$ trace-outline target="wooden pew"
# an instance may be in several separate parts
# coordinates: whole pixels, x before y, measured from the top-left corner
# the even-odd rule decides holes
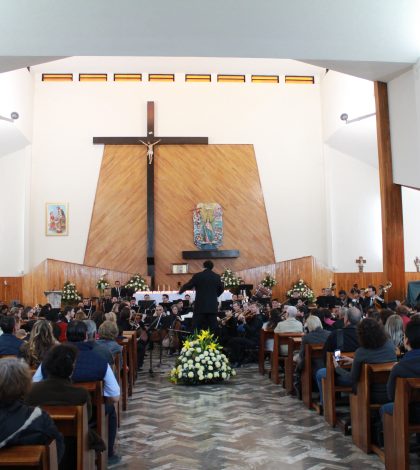
[[[137,352],[137,331],[123,331],[123,336],[129,338],[130,341],[129,346],[129,366],[132,371],[132,388],[134,387],[134,383],[137,378],[137,369],[138,365]]]
[[[294,354],[295,351],[300,350],[302,340],[302,336],[294,337],[288,336],[288,354],[284,361],[285,374],[284,375],[284,388],[286,389],[287,393],[292,394],[294,391],[293,384],[294,378],[295,364],[293,360]]]
[[[274,337],[274,332],[270,331],[266,331],[262,329],[260,332],[260,343],[258,355],[259,371],[260,374],[264,375],[265,373],[265,359],[266,353],[269,352],[265,350],[265,346],[266,340],[275,338]],[[271,352],[270,350],[270,354],[271,356]]]
[[[338,424],[342,426],[347,433],[347,426],[345,422],[337,421],[336,404],[336,394],[340,392],[351,393],[351,387],[340,386],[335,384],[335,370],[333,360],[333,353],[328,351],[326,358],[326,378],[322,380],[323,396],[323,401],[324,417],[327,422],[334,427]],[[342,352],[342,355],[349,357],[354,357],[354,352]]]
[[[280,383],[279,372],[279,363],[280,361],[284,362],[287,356],[280,356],[280,345],[288,345],[288,337],[299,337],[303,336],[303,333],[274,333],[274,342],[273,351],[271,359],[271,379],[274,383],[278,384]]]
[[[14,446],[6,448],[0,449],[0,468],[7,468],[26,469],[30,468],[36,470],[58,470],[57,452],[56,441],[54,440],[47,445]]]
[[[113,370],[116,377],[116,379],[120,387],[120,390],[122,390],[122,353],[116,353],[114,356],[114,363]],[[121,423],[122,403],[122,399],[120,398],[116,407],[118,422],[118,426],[119,428]]]
[[[89,431],[87,411],[87,404],[76,406],[62,406],[42,405],[41,408],[48,413],[55,423],[59,431],[66,437],[71,437],[76,439],[76,470],[85,470],[94,469],[95,452],[89,449],[88,431]]]
[[[350,398],[351,423],[353,443],[366,453],[374,452],[378,454],[381,459],[384,459],[383,451],[371,442],[371,414],[373,410],[378,410],[382,404],[372,403],[371,396],[371,386],[374,384],[386,384],[391,370],[396,362],[389,362],[380,364],[363,364],[359,381],[357,385],[357,394],[351,393]]]
[[[92,382],[77,382],[73,384],[78,387],[85,388],[91,395],[92,406],[96,409],[96,430],[108,447],[108,422],[105,413],[105,398],[103,395],[103,385],[102,381],[94,381]],[[97,462],[98,470],[104,470],[107,468],[108,452],[106,451],[100,453],[100,457]]]
[[[128,339],[124,338],[122,339],[120,338],[116,341],[123,347],[122,354],[123,362],[122,360],[121,383],[122,407],[123,411],[127,411],[127,404],[129,392],[128,368]]]
[[[397,378],[393,415],[385,414],[384,419],[385,462],[386,470],[409,470],[410,466],[409,461],[409,438],[411,433],[420,433],[420,424],[410,424],[409,416],[410,412],[409,407],[412,402],[420,403],[420,379],[409,379]]]
[[[316,408],[312,400],[313,386],[313,373],[312,360],[316,358],[322,358],[324,345],[322,344],[305,344],[305,348],[304,365],[301,374],[302,400],[306,407],[310,409]]]

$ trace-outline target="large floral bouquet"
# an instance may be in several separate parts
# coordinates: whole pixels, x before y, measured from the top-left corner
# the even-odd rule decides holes
[[[221,279],[224,284],[225,289],[229,289],[237,287],[242,284],[243,284],[243,280],[234,273],[231,269],[227,268],[225,268],[225,269],[221,276]]]
[[[104,276],[102,276],[102,278],[101,276],[97,282],[96,287],[100,292],[102,292],[111,285],[107,281]]]
[[[174,367],[170,373],[170,379],[174,384],[195,385],[206,383],[214,383],[229,379],[236,374],[235,370],[230,367],[229,360],[221,351],[222,348],[212,334],[207,330],[201,330],[200,332],[188,337],[184,343],[180,355],[177,359]]]
[[[71,304],[76,303],[76,302],[81,300],[81,296],[78,292],[74,283],[70,283],[69,281],[66,281],[63,286],[62,295],[61,299],[64,304]]]
[[[261,283],[264,287],[271,288],[277,284],[277,282],[274,277],[273,277],[268,273],[266,273],[266,275],[262,281],[261,282]]]
[[[288,298],[295,298],[300,299],[309,303],[312,303],[315,299],[314,293],[306,283],[300,278],[297,283],[293,284],[292,289],[288,290],[286,294]]]
[[[142,291],[146,291],[150,290],[144,278],[139,274],[134,274],[130,279],[125,285],[124,287],[128,290],[133,292]]]

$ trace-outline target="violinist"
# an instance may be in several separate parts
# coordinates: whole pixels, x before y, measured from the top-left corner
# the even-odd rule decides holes
[[[232,338],[227,345],[228,353],[230,357],[233,367],[240,367],[244,360],[246,355],[246,350],[258,348],[260,332],[263,322],[260,315],[258,306],[255,304],[251,304],[250,309],[247,313],[239,316],[238,319],[240,318],[243,323],[244,336]]]
[[[223,346],[227,344],[233,338],[237,336],[237,319],[235,315],[231,310],[226,310],[224,318],[219,318],[220,336],[220,341]]]

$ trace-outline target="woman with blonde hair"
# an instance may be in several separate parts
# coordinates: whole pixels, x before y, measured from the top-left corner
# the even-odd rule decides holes
[[[404,344],[403,340],[404,334],[404,325],[403,320],[400,315],[396,314],[392,314],[394,315],[389,316],[385,324],[385,330],[388,336],[391,340],[395,347],[397,356],[400,356],[404,349]]]
[[[55,339],[51,323],[47,320],[41,319],[34,324],[28,342],[21,346],[20,351],[20,356],[23,357],[31,368],[37,368],[43,360],[46,354],[54,344],[55,346],[59,342]]]

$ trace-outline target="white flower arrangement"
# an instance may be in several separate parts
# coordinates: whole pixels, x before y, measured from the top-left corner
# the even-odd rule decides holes
[[[208,330],[201,330],[200,332],[190,336],[185,340],[180,356],[177,359],[174,367],[170,373],[170,381],[176,384],[195,385],[206,383],[214,383],[229,379],[236,374],[235,370],[231,368],[228,358],[221,352],[221,347]]]
[[[315,299],[314,293],[306,283],[300,278],[297,283],[294,284],[290,290],[288,290],[286,294],[288,298],[296,298],[301,299],[308,302],[308,303],[312,303]]]
[[[103,292],[106,288],[110,287],[110,285],[103,275],[102,278],[101,276],[97,282],[96,287],[99,291]]]
[[[230,269],[229,268],[225,268],[225,269],[221,276],[221,279],[224,284],[225,289],[229,289],[232,288],[237,287],[242,284],[243,284],[243,280],[238,276]]]
[[[127,283],[126,283],[124,287],[129,290],[134,292],[141,291],[146,291],[150,290],[144,278],[139,274],[134,274]]]
[[[277,283],[277,282],[274,277],[273,277],[268,273],[266,273],[266,275],[262,281],[261,280],[261,284],[265,287],[270,288],[276,285]]]
[[[64,284],[62,291],[62,295],[61,299],[63,303],[70,303],[68,304],[74,303],[81,300],[81,296],[78,292],[74,283],[70,283],[68,280]]]

